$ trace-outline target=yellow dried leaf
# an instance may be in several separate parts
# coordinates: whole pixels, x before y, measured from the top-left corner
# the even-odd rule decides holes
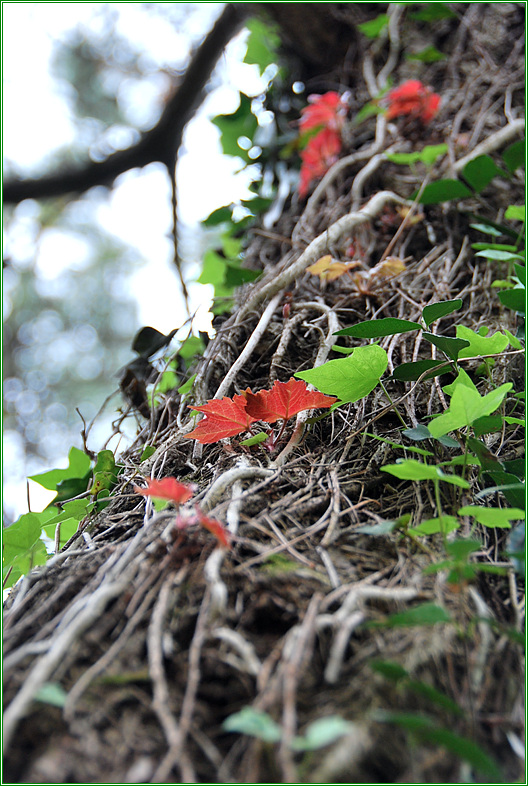
[[[392,278],[405,270],[405,263],[402,259],[393,256],[389,256],[374,266],[369,272],[369,280],[372,281],[376,279],[387,278]]]
[[[424,214],[423,210],[419,210],[412,215],[407,224],[409,226],[413,226],[421,222],[424,218]],[[396,211],[402,219],[405,219],[409,212],[411,208],[406,206],[400,206],[396,207]]]
[[[307,267],[307,271],[314,275],[318,275],[321,281],[331,281],[335,280],[351,269],[360,265],[362,263],[356,262],[346,263],[335,260],[329,255],[325,255],[312,265]]]

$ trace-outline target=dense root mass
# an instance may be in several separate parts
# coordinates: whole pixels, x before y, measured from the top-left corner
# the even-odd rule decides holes
[[[457,324],[516,332],[515,314],[502,306],[491,283],[506,271],[473,253],[475,213],[500,223],[508,205],[525,201],[520,172],[474,198],[427,207],[405,225],[389,253],[406,261],[405,270],[392,279],[367,274],[385,256],[409,205],[403,198],[420,187],[425,173],[389,163],[379,152],[392,145],[395,151],[411,150],[412,143],[373,117],[303,205],[295,199],[272,230],[256,231],[246,251],[246,265],[264,272],[260,280],[246,289],[197,364],[193,400],[180,401],[175,392],[122,459],[127,467],[114,501],[62,552],[24,578],[9,595],[5,616],[5,778],[17,782],[240,782],[467,782],[484,777],[467,757],[455,755],[444,735],[426,734],[427,723],[475,742],[497,762],[506,783],[523,776],[516,742],[522,738],[522,650],[511,631],[521,631],[523,607],[517,576],[483,572],[470,584],[448,585],[445,572],[425,571],[444,554],[441,536],[412,539],[389,527],[365,533],[362,528],[412,515],[416,523],[436,516],[437,502],[428,485],[401,481],[379,470],[403,455],[401,429],[426,423],[447,404],[438,378],[417,383],[395,381],[309,425],[303,412],[289,424],[276,452],[240,446],[240,438],[202,446],[184,437],[195,426],[186,405],[250,389],[259,391],[339,356],[333,344],[352,347],[365,342],[335,336],[335,331],[372,318],[393,317],[417,322],[426,304],[461,298],[464,305],[431,328],[454,337]],[[448,59],[429,68],[444,104],[430,144],[450,139],[452,160],[433,172],[433,179],[454,176],[457,162],[484,142],[491,156],[520,137],[524,67],[520,37],[524,26],[517,4],[455,5],[460,19],[437,25]],[[207,531],[181,536],[170,510],[155,514],[133,490],[139,474],[197,483],[200,508],[226,524],[233,535],[233,549],[222,550]],[[477,375],[478,360],[464,365],[483,393],[508,380],[518,393],[523,387],[522,355],[513,353],[495,359],[490,380]],[[248,707],[268,715],[282,730],[276,743],[224,729],[225,718]],[[401,363],[441,355],[416,332],[382,338],[391,371]],[[325,283],[305,269],[326,253],[343,260],[352,243],[364,266],[364,276],[347,275]],[[349,722],[346,733],[310,752],[298,752],[295,741],[315,720],[336,715]],[[427,603],[444,608],[451,621],[410,627],[383,625],[389,616]],[[479,561],[488,565],[504,564],[505,530],[482,528]],[[368,98],[369,80],[387,52],[364,55],[366,80],[350,85],[360,107]],[[500,433],[487,436],[487,447],[505,460],[515,458],[520,444],[514,432],[505,441]],[[424,716],[424,727],[414,735],[381,713],[402,712]],[[68,692],[64,708],[39,701],[40,690],[51,682]],[[441,498],[446,511],[463,502],[459,488],[445,484]],[[141,445],[156,431],[156,454],[140,465]],[[378,661],[395,663],[409,674],[395,681]],[[408,78],[409,62],[403,61],[392,74],[396,81]],[[436,445],[437,463],[452,454]],[[473,487],[480,487],[477,469],[469,467]],[[502,129],[513,126],[509,140]]]

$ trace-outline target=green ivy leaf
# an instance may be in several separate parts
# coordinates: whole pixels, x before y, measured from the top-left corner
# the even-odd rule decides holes
[[[524,257],[518,253],[514,253],[509,251],[505,251],[488,247],[489,248],[477,252],[474,256],[483,257],[493,260],[503,261],[520,260],[524,261]]]
[[[417,151],[410,153],[386,153],[385,156],[390,162],[400,165],[412,165],[418,162],[421,162],[428,166],[432,166],[438,158],[446,154],[448,150],[447,144],[443,143],[438,145],[424,147],[421,151]]]
[[[276,62],[278,49],[280,45],[280,37],[272,27],[264,23],[255,16],[246,22],[246,26],[250,33],[247,42],[247,51],[245,56],[243,62],[250,64],[256,64],[259,68],[260,75],[262,75],[267,67],[272,63]]]
[[[506,175],[496,165],[492,158],[486,155],[481,155],[469,161],[464,168],[462,174],[463,177],[469,185],[476,193],[480,193],[491,181],[496,175]]]
[[[496,332],[491,336],[483,336],[460,324],[456,329],[457,338],[467,341],[469,345],[459,352],[458,358],[464,358],[502,353],[508,346],[510,342],[507,336],[500,332]]]
[[[526,144],[525,140],[518,140],[512,144],[503,152],[502,157],[510,173],[514,173],[518,167],[525,166],[526,158]],[[505,217],[506,219],[512,218],[506,212]],[[524,215],[518,219],[519,220],[524,220]]]
[[[505,215],[505,219],[510,220],[516,220],[525,222],[526,218],[526,208],[524,204],[522,205],[510,205],[506,210]]]
[[[213,211],[205,220],[201,222],[203,226],[208,227],[214,227],[219,225],[225,222],[231,222],[232,218],[232,213],[233,205],[228,206],[223,206]]]
[[[248,438],[240,442],[240,446],[241,445],[248,447],[264,442],[269,436],[264,432],[259,432],[259,433]]]
[[[466,372],[460,370],[457,379],[450,385],[445,387],[444,391],[451,395],[450,407],[441,415],[432,420],[429,425],[429,430],[434,437],[439,437],[452,431],[472,425],[474,421],[493,412],[499,407],[507,393],[513,387],[512,383],[506,383],[482,397]]]
[[[446,55],[441,52],[433,45],[430,45],[419,51],[411,54],[405,54],[405,59],[409,61],[418,61],[426,63],[431,63],[446,59]]]
[[[251,99],[242,93],[238,93],[240,101],[239,106],[235,112],[227,115],[218,115],[211,122],[218,127],[221,133],[221,143],[224,154],[238,157],[248,164],[252,162],[248,154],[248,150],[242,149],[237,141],[242,137],[246,137],[252,141],[258,126],[257,120],[251,109]]]
[[[243,708],[240,712],[228,716],[223,722],[222,727],[225,731],[231,732],[235,732],[255,737],[266,742],[276,743],[280,741],[282,737],[282,731],[280,726],[265,712],[257,710],[248,706]]]
[[[359,30],[368,38],[371,39],[377,38],[388,25],[389,17],[385,14],[380,14],[375,19],[362,23],[358,25]]]
[[[423,338],[436,346],[440,349],[450,358],[456,361],[461,351],[468,345],[467,341],[461,339],[448,337],[440,336],[426,332],[422,333]]]
[[[506,307],[524,315],[526,306],[526,296],[524,288],[515,288],[515,289],[500,291],[498,294],[499,299]]]
[[[295,374],[295,376],[313,385],[324,394],[337,396],[341,403],[353,402],[365,397],[375,388],[386,369],[388,362],[387,354],[385,350],[377,345],[369,345],[365,347],[357,347],[351,355],[341,359],[331,360],[319,367]]]
[[[429,22],[433,22],[442,19],[456,17],[456,14],[443,3],[442,2],[428,3],[423,9],[410,13],[411,18],[418,21]]]
[[[464,516],[470,516],[484,526],[491,528],[511,528],[511,521],[525,520],[525,512],[519,508],[506,508],[486,507],[470,505],[460,508],[457,515]]]
[[[295,751],[310,751],[317,750],[330,744],[345,735],[351,732],[354,727],[352,723],[339,716],[328,716],[316,720],[308,725],[304,736],[298,736],[293,739],[291,747]]]
[[[464,488],[470,488],[470,484],[464,479],[456,475],[449,474],[445,474],[439,467],[427,464],[414,459],[399,459],[396,463],[382,466],[381,470],[403,480],[421,481],[430,480],[441,481]]]
[[[377,320],[368,320],[338,331],[333,335],[343,335],[352,336],[358,338],[375,338],[422,329],[420,323],[411,322],[409,321],[391,317]]]
[[[140,463],[144,462],[154,454],[156,450],[155,446],[151,445],[147,445],[143,450],[140,457]]]
[[[4,588],[10,588],[23,575],[27,574],[34,566],[45,564],[47,558],[47,554],[44,544],[40,538],[43,525],[55,514],[51,508],[39,513],[28,513],[23,515],[11,525],[3,530],[2,536],[3,550],[2,560],[4,584]]]
[[[454,312],[462,307],[463,301],[460,299],[453,299],[455,300],[444,301],[432,304],[423,308],[422,315],[427,327],[435,321]]]
[[[470,227],[485,234],[493,236],[498,237],[502,236],[503,232],[495,227],[487,224],[470,224]]]
[[[424,380],[437,376],[443,375],[452,371],[450,364],[443,364],[438,360],[427,359],[413,362],[404,363],[395,368],[391,377],[393,379],[403,381],[413,381],[419,379],[427,370],[435,368],[437,369],[424,377]]]
[[[427,602],[403,612],[390,615],[387,619],[381,622],[371,622],[366,625],[369,627],[410,627],[426,625],[433,625],[439,623],[447,623],[451,621],[451,616],[445,609],[433,603]]]
[[[68,467],[65,469],[56,469],[35,475],[29,477],[48,490],[55,490],[59,482],[72,478],[79,479],[85,478],[90,469],[90,459],[84,452],[74,447],[69,450],[68,461]]]
[[[67,697],[67,693],[60,684],[51,682],[45,682],[35,695],[35,700],[58,707],[64,707]]]
[[[181,396],[185,395],[191,391],[195,380],[198,374],[193,374],[186,382],[179,387],[177,391]]]
[[[469,188],[459,181],[454,179],[444,179],[428,184],[423,191],[418,203],[426,205],[436,204],[452,200],[471,197],[473,193]],[[411,199],[415,198],[416,194],[414,194]]]
[[[436,518],[432,518],[423,521],[417,526],[411,529],[413,533],[421,535],[428,535],[440,533],[447,534],[459,528],[459,522],[455,516],[445,515]]]

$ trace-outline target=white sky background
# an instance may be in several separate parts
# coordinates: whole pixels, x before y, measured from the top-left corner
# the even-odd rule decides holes
[[[3,117],[3,153],[23,171],[31,171],[52,151],[75,140],[75,129],[68,107],[49,71],[53,42],[80,23],[89,24],[102,3],[27,3],[3,2]],[[140,324],[152,326],[165,333],[180,324],[183,305],[172,259],[170,189],[166,171],[158,164],[122,175],[98,210],[98,218],[105,229],[139,251],[146,263],[131,278],[132,292],[138,303]],[[239,89],[256,95],[265,87],[256,67],[240,63],[246,51],[243,33],[230,43],[217,66],[222,85],[208,96],[186,129],[177,168],[179,220],[199,233],[198,223],[217,207],[250,196],[246,173],[235,174],[241,161],[221,154],[218,129],[209,122],[209,118],[236,110]],[[189,53],[189,39],[156,15],[142,11],[140,3],[109,3],[120,14],[116,30],[158,61],[179,63]],[[42,245],[37,265],[46,278],[58,278],[65,266],[83,254],[77,242],[70,248],[66,237],[55,231]],[[184,22],[193,36],[206,33],[223,6],[217,3],[193,4],[197,11]],[[5,503],[19,515],[27,510],[25,479],[4,479]],[[191,283],[190,290],[193,311],[201,305],[203,316],[195,326],[206,330],[211,318],[206,317],[212,288]],[[147,89],[143,100],[156,102],[156,96]],[[187,265],[188,277],[200,270],[197,265]],[[32,509],[38,510],[45,506],[32,496]]]

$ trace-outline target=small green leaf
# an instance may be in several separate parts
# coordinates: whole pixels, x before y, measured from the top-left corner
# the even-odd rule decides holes
[[[338,716],[327,716],[329,717],[320,718],[310,724],[307,728],[304,736],[298,736],[293,739],[291,746],[293,751],[311,751],[319,749],[328,745],[334,742],[341,737],[349,733],[354,728],[353,724]]]
[[[385,153],[386,158],[393,163],[400,165],[412,165],[418,162],[424,163],[427,166],[431,166],[436,162],[438,158],[446,154],[448,149],[447,145],[445,143],[437,145],[431,145],[424,147],[421,151],[417,151],[410,153]]]
[[[435,321],[454,312],[462,307],[463,301],[460,299],[453,299],[455,300],[444,301],[432,304],[425,307],[422,312],[423,319],[428,327],[431,324]]]
[[[458,510],[458,515],[463,516],[471,516],[484,526],[491,528],[511,528],[510,521],[525,520],[525,512],[519,508],[495,508],[470,505],[463,507]]]
[[[240,442],[240,445],[248,447],[264,442],[269,436],[264,432],[259,432],[259,433],[248,438]]]
[[[188,380],[179,387],[177,391],[181,396],[185,395],[191,391],[193,387],[194,382],[198,374],[193,374]]]
[[[396,681],[409,678],[409,673],[398,663],[391,661],[383,661],[375,660],[370,662],[370,667],[374,671],[389,679]]]
[[[518,140],[512,144],[503,152],[502,157],[510,173],[514,173],[517,168],[521,166],[525,166],[526,156],[526,144],[525,140]],[[511,218],[506,211],[505,218],[509,219]],[[518,220],[524,220],[524,215],[523,217]]]
[[[35,481],[48,490],[55,490],[59,482],[70,478],[81,479],[85,478],[90,469],[90,459],[84,452],[72,446],[68,456],[68,467],[65,469],[56,469],[36,475],[30,476],[30,479]]]
[[[525,267],[517,263],[514,263],[514,270],[517,277],[520,283],[524,286],[526,285],[526,271]]]
[[[426,480],[440,480],[464,488],[469,488],[470,484],[461,477],[455,475],[443,473],[439,467],[427,464],[414,459],[399,459],[396,463],[382,466],[381,470],[403,480],[421,481]]]
[[[366,435],[371,438],[382,442],[389,445],[394,448],[397,449],[413,452],[423,456],[433,456],[434,454],[430,451],[414,447],[407,446],[379,436],[370,432],[366,432]]]
[[[406,54],[405,58],[410,61],[418,61],[426,63],[431,63],[446,59],[446,55],[441,52],[433,45],[430,45],[420,51],[410,54]]]
[[[485,434],[488,434],[502,430],[503,424],[503,417],[499,415],[488,415],[476,419],[472,424],[475,436],[475,437],[479,437]]]
[[[247,163],[253,162],[248,155],[248,151],[240,147],[238,141],[242,136],[252,140],[257,129],[258,125],[257,119],[251,110],[251,98],[239,92],[239,106],[235,112],[227,115],[218,115],[211,122],[218,127],[221,133],[221,143],[224,154],[236,156],[242,159]]]
[[[265,69],[277,59],[277,50],[280,44],[280,38],[272,27],[266,24],[256,17],[253,17],[246,22],[246,26],[250,32],[247,42],[247,51],[245,56],[243,62],[250,64],[256,64],[259,68],[260,76],[264,73]]]
[[[156,447],[151,445],[147,445],[143,450],[140,457],[140,463],[144,462],[154,454],[156,450]]]
[[[505,219],[510,220],[516,220],[525,222],[526,218],[526,209],[525,205],[510,205],[506,210],[505,215]]]
[[[463,170],[462,175],[466,181],[476,193],[480,193],[491,181],[496,175],[505,175],[496,165],[492,158],[486,155],[480,155],[468,162]]]
[[[352,336],[358,338],[375,338],[422,329],[420,323],[389,317],[377,320],[369,320],[341,330],[334,333],[334,335],[343,335]]]
[[[59,683],[45,682],[35,695],[35,700],[58,707],[64,707],[68,694]]]
[[[433,436],[438,437],[461,428],[472,425],[475,420],[484,416],[491,414],[499,407],[509,390],[513,387],[512,383],[506,383],[482,397],[465,371],[460,370],[457,378],[453,384],[443,389],[452,396],[449,408],[441,415],[430,422],[429,429]]]
[[[495,227],[487,224],[477,223],[479,224],[470,224],[470,227],[485,234],[488,234],[492,236],[498,237],[502,236],[503,232]]]
[[[460,339],[436,335],[423,331],[422,336],[423,338],[439,348],[446,355],[453,360],[457,360],[460,352],[468,345],[467,341]]]
[[[375,536],[382,536],[388,534],[398,527],[398,523],[395,521],[384,521],[377,524],[369,525],[364,525],[358,528],[354,529],[354,533],[360,533]]]
[[[413,428],[406,429],[401,432],[408,438],[414,441],[420,441],[432,438],[432,436],[429,430],[426,426],[420,424]]]
[[[498,331],[490,336],[483,336],[462,325],[458,325],[456,329],[457,338],[462,339],[468,342],[468,346],[462,349],[459,353],[458,358],[467,358],[475,356],[482,356],[502,353],[509,346],[509,340],[507,336]]]
[[[410,17],[416,21],[431,22],[446,18],[453,18],[457,15],[442,2],[435,2],[428,4],[421,10],[410,13]]]
[[[446,623],[451,621],[451,617],[445,609],[433,603],[429,602],[415,607],[403,612],[390,615],[387,619],[382,622],[374,622],[368,623],[368,627],[410,627],[426,625],[433,625],[439,623]]]
[[[521,254],[492,248],[488,248],[477,252],[475,256],[493,260],[502,261],[520,260],[524,260],[524,258]]]
[[[225,286],[234,289],[242,284],[254,281],[261,275],[261,271],[255,271],[245,268],[237,267],[227,263],[226,268],[224,282]]]
[[[358,25],[359,30],[368,38],[372,39],[377,38],[388,24],[389,19],[386,14],[380,14],[375,18],[366,22],[362,23]]]
[[[447,363],[443,363],[438,360],[427,359],[413,362],[403,363],[395,368],[391,378],[400,381],[411,381],[418,380],[424,373],[430,369],[436,369],[436,371],[431,371],[431,373],[424,377],[424,380],[437,376],[443,375],[452,371],[451,365]]]
[[[273,743],[281,741],[282,735],[282,731],[280,726],[265,712],[257,710],[249,706],[243,708],[240,712],[228,716],[222,723],[222,728],[226,731],[231,732],[235,732],[255,737],[264,741]]]
[[[417,526],[411,529],[413,533],[421,535],[429,535],[439,533],[447,534],[459,528],[459,523],[455,516],[445,515],[436,518],[432,518],[423,521]]]
[[[473,193],[470,189],[458,180],[450,179],[444,179],[428,184],[424,189],[418,202],[425,205],[436,204],[452,200],[471,197]],[[415,194],[410,198],[415,198]]]
[[[516,311],[517,313],[525,314],[526,302],[526,292],[524,288],[517,288],[510,290],[500,291],[498,294],[499,299],[506,307]]]
[[[219,225],[225,222],[232,222],[232,215],[233,205],[221,207],[213,211],[205,220],[201,222],[204,227],[214,227]]]
[[[388,364],[387,354],[384,349],[375,344],[362,347],[357,347],[351,355],[345,358],[332,360],[316,368],[295,374],[295,376],[313,385],[322,392],[328,395],[335,395],[344,403],[354,402],[368,395],[377,385]]]

